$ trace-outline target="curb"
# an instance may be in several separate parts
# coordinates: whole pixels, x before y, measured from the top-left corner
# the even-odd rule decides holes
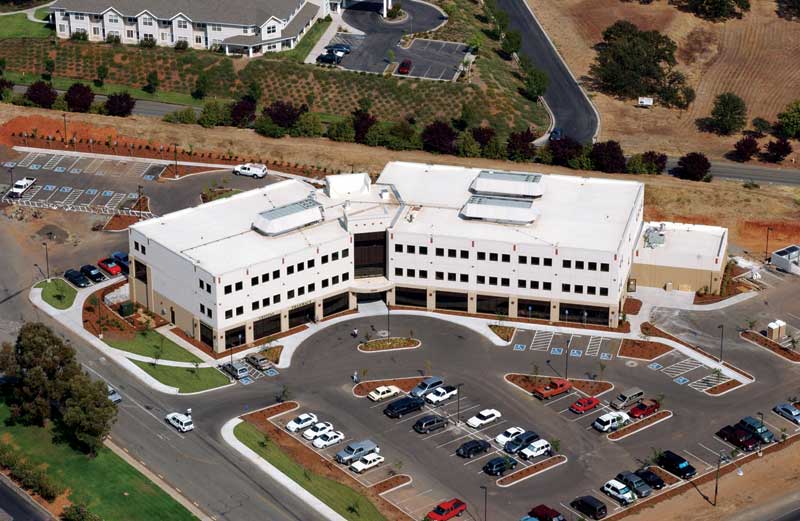
[[[535,472],[511,483],[504,485],[499,484],[500,479],[502,479],[513,476],[513,473],[507,476],[499,478],[495,483],[498,487],[503,488],[507,488],[518,484],[530,478],[537,476],[555,468],[561,465],[565,464],[570,460],[566,455],[558,455],[552,456],[546,460],[539,463],[543,463],[555,458],[564,458],[561,461],[537,472]],[[526,470],[525,468],[517,471],[517,473]]]
[[[411,377],[389,378],[368,380],[364,381],[361,381],[353,386],[351,390],[352,395],[356,398],[362,399],[366,399],[368,395],[360,396],[355,393],[355,388],[359,385],[364,383],[368,383],[379,382],[390,380],[408,380],[421,378],[422,380],[428,376],[413,376]]]
[[[617,438],[612,438],[610,437],[612,433],[607,434],[606,437],[609,441],[613,442],[617,442],[647,429],[669,419],[673,417],[674,415],[671,410],[666,410],[663,412],[667,412],[670,414],[655,421],[639,429],[634,430],[629,433],[624,435]],[[631,427],[647,419],[643,417],[643,419],[628,425],[622,428]]]
[[[749,339],[744,337],[740,331],[739,338],[764,350],[781,359],[787,363],[796,365],[800,364],[800,361],[794,361],[787,358],[775,352],[770,349],[759,344]]]
[[[360,352],[366,354],[377,354],[386,352],[390,352],[417,349],[422,347],[422,342],[418,339],[411,339],[417,342],[415,346],[404,347],[390,348],[371,351],[362,349],[362,347],[365,343],[358,344],[357,349]],[[405,338],[403,337],[390,337],[385,339],[379,339],[382,340],[388,340],[398,338]]]
[[[30,496],[12,480],[0,471],[0,481],[4,482],[13,493],[23,501],[41,514],[49,519],[55,520],[56,518]],[[1,508],[0,512],[2,512]]]
[[[403,487],[411,485],[413,482],[413,477],[407,474],[399,474],[385,479],[392,479],[392,477],[403,476],[408,477],[410,480],[402,484],[398,485],[379,494],[381,497],[386,494],[390,493]],[[382,482],[379,482],[370,486],[373,487]],[[390,503],[395,504],[393,503],[387,499]]]

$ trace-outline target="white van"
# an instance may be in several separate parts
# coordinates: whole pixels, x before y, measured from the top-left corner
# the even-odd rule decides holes
[[[639,402],[644,396],[644,391],[639,388],[633,387],[635,388],[630,388],[622,392],[611,402],[611,406],[616,409],[620,410]]]

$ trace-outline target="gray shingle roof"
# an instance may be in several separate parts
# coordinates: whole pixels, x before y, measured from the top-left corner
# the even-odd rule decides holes
[[[247,46],[254,46],[281,41],[291,38],[296,37],[305,26],[318,12],[320,6],[307,2],[287,25],[283,30],[281,37],[262,40],[262,36],[250,35],[236,35],[225,39],[222,43],[225,44]]]
[[[254,26],[259,26],[273,16],[283,20],[288,20],[294,10],[302,4],[304,0],[172,0],[167,2],[160,0],[58,0],[50,9],[64,9],[71,12],[94,13],[99,14],[112,7],[123,16],[135,16],[146,10],[159,19],[170,19],[181,12],[194,23],[213,23]]]

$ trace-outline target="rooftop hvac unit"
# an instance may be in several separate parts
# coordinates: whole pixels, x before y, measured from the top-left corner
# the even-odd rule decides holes
[[[653,227],[648,227],[644,233],[644,246],[648,248],[655,248],[664,244],[665,244],[665,234],[659,228]]]

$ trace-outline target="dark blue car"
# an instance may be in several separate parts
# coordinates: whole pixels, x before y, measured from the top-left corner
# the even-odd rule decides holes
[[[127,275],[129,272],[129,261],[128,254],[123,252],[113,252],[111,258],[121,267],[123,275]]]

